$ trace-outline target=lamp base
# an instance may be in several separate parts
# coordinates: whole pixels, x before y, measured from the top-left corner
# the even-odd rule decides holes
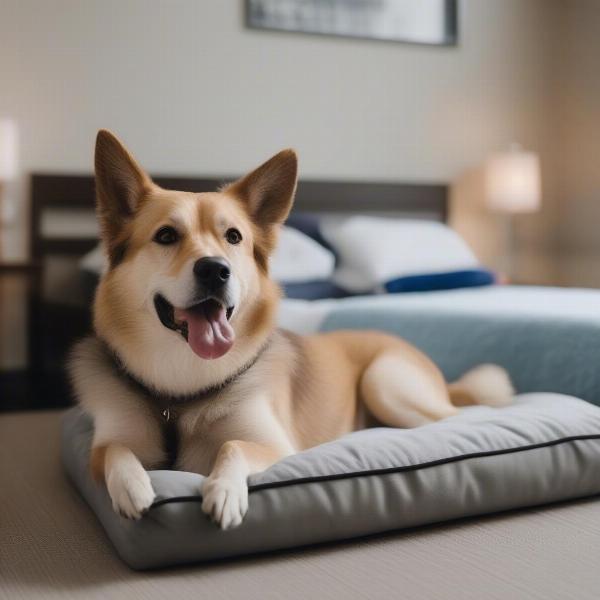
[[[512,282],[515,275],[514,270],[514,243],[515,243],[513,218],[510,213],[502,214],[503,244],[504,248],[502,264],[502,270],[506,277],[509,283]]]

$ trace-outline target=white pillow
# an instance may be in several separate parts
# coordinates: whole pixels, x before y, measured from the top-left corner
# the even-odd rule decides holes
[[[333,274],[335,262],[335,255],[311,238],[299,231],[289,227],[283,226],[280,232],[278,244],[270,260],[271,274],[276,281],[287,283],[295,283],[330,279]],[[79,263],[81,269],[100,275],[107,269],[107,260],[99,244],[95,249],[85,255]]]
[[[406,220],[361,216],[355,216],[336,223],[324,223],[322,230],[323,235],[335,250],[340,260],[340,266],[336,271],[333,278],[336,284],[349,291],[358,293],[377,289],[385,283],[406,275],[441,273],[478,267],[478,261],[464,240],[450,228],[440,223],[421,220]]]
[[[335,257],[333,253],[305,234],[294,228],[283,226],[280,231],[278,244],[270,260],[270,269],[271,275],[276,281],[288,283],[296,283],[331,279],[335,265]]]
[[[107,258],[101,244],[98,244],[94,249],[84,255],[79,261],[79,269],[101,276],[107,270],[108,264]]]

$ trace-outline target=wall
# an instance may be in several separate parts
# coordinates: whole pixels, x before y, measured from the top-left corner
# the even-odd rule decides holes
[[[78,0],[3,0],[0,4],[0,114],[17,118],[22,131],[22,171],[90,171],[94,133],[102,126],[117,131],[149,170],[188,174],[226,174],[245,170],[285,145],[299,149],[303,176],[371,179],[454,181],[492,152],[517,140],[528,148],[540,151],[546,164],[551,164],[553,145],[549,139],[550,109],[546,100],[553,73],[548,50],[554,42],[555,2],[548,0],[466,0],[462,2],[460,44],[455,48],[440,48],[244,30],[241,0],[110,0],[82,2]],[[542,228],[520,225],[521,246],[545,249],[552,229],[553,201],[547,203]],[[19,192],[23,198],[27,191],[23,179]],[[20,251],[18,244],[10,247],[13,254]]]
[[[561,87],[558,94],[558,108],[556,126],[559,137],[559,192],[561,201],[559,208],[559,243],[558,262],[562,284],[600,287],[600,3],[595,0],[571,0],[565,3],[562,23],[563,35],[560,50]]]

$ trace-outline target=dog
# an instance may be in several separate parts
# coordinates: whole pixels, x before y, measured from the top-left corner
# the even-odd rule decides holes
[[[500,406],[509,403],[513,392],[507,372],[495,365],[481,365],[449,385],[438,369],[421,351],[395,336],[373,331],[341,331],[302,337],[276,328],[276,314],[281,291],[269,275],[269,258],[277,242],[277,232],[292,207],[297,181],[297,157],[293,150],[283,150],[242,178],[214,192],[196,193],[165,190],[157,186],[113,134],[101,129],[96,139],[95,158],[97,213],[109,265],[98,286],[94,303],[94,335],[77,343],[70,359],[69,370],[74,392],[81,406],[94,418],[94,432],[90,462],[92,476],[106,487],[115,511],[128,518],[139,519],[151,506],[155,496],[147,470],[168,466],[205,475],[201,489],[202,510],[224,530],[240,525],[248,509],[247,476],[261,471],[285,457],[368,426],[415,427],[456,415],[461,406],[472,404]]]

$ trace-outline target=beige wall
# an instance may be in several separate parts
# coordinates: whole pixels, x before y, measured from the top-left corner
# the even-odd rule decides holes
[[[600,287],[600,3],[596,0],[570,0],[563,5],[563,43],[560,50],[561,86],[558,96],[557,129],[559,136],[559,191],[560,195],[559,218],[560,224],[558,262],[560,270],[561,281],[568,285],[580,285]]]
[[[551,57],[556,17],[555,0],[468,0],[462,1],[460,43],[457,48],[439,48],[251,31],[243,28],[241,0],[52,0],[1,0],[0,5],[0,114],[17,118],[22,132],[22,171],[90,171],[94,131],[107,126],[120,134],[150,170],[175,173],[222,174],[244,170],[285,145],[299,149],[303,176],[366,179],[453,181],[481,162],[487,154],[516,140],[541,154],[545,164],[551,164],[551,105],[546,101],[554,72]],[[552,214],[550,201],[541,228],[520,224],[522,248],[546,251]],[[545,181],[548,197],[553,201],[553,183]]]
[[[541,145],[544,185],[544,207],[541,215],[522,216],[516,219],[519,248],[514,279],[529,282],[600,288],[600,2],[596,0],[564,0],[555,4],[546,21],[546,64],[545,95],[542,108],[545,120],[544,140]],[[481,171],[471,170],[457,179],[455,194],[461,207],[456,222],[457,229],[479,246],[482,259],[492,265],[503,249],[502,229],[492,215],[485,211],[477,200],[482,192]]]

